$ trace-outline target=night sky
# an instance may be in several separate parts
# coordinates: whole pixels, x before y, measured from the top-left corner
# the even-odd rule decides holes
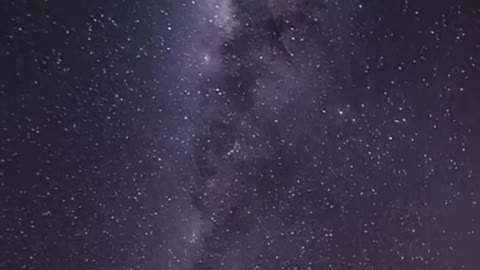
[[[77,1],[55,0],[2,0],[0,6],[0,269],[10,270],[280,270],[480,270],[480,57],[480,2],[476,0],[389,0],[134,0]]]

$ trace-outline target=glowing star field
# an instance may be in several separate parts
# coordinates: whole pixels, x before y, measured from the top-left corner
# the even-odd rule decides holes
[[[347,0],[254,0],[23,1],[3,0],[0,7],[0,269],[67,270],[480,270],[480,2],[464,0],[413,1]]]

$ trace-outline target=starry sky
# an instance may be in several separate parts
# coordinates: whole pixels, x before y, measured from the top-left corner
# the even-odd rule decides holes
[[[480,270],[480,89],[480,3],[475,0],[391,0],[134,0],[76,1],[50,0],[29,1],[5,0],[0,3],[0,252],[0,269],[143,270],[386,270]]]

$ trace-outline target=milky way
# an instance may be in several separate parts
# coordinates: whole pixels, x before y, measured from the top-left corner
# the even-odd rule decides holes
[[[480,147],[479,110],[480,4],[466,0],[417,1],[209,0],[183,1],[85,1],[81,3],[53,0],[28,2],[6,1],[0,5],[0,203],[0,269],[172,269],[176,270],[379,269],[480,269],[480,229]]]

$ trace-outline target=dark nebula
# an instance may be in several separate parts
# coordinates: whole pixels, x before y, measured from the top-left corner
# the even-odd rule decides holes
[[[480,1],[280,0],[168,0],[116,1],[3,0],[0,7],[0,269],[140,270],[323,270],[480,270]]]

